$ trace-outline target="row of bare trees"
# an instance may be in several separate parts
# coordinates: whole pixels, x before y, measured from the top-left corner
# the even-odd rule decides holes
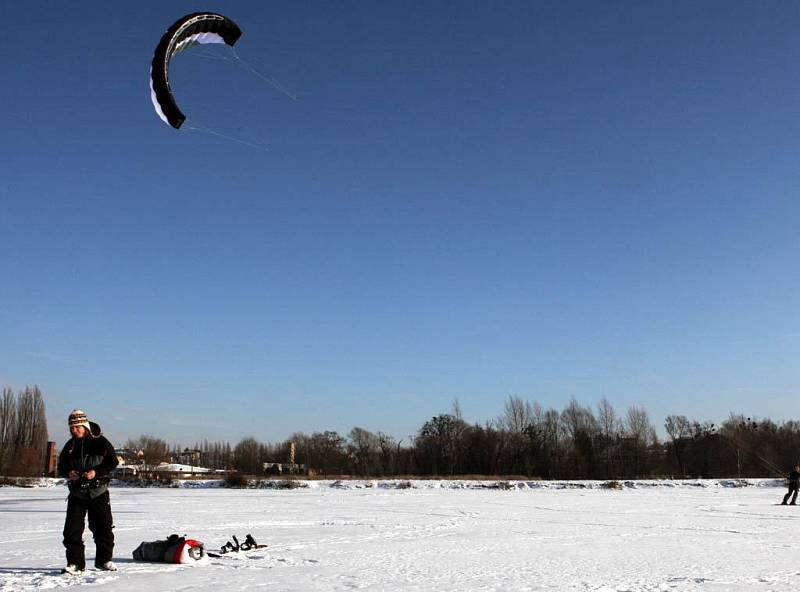
[[[40,389],[35,385],[19,391],[15,394],[11,388],[4,387],[0,399],[0,475],[41,476],[45,469],[45,456],[48,438],[48,433],[44,401]]]
[[[768,419],[756,421],[734,413],[720,425],[693,420],[681,415],[668,415],[663,426],[668,438],[661,443],[646,409],[634,405],[620,413],[604,398],[595,409],[580,404],[574,397],[561,411],[511,396],[505,401],[502,415],[481,425],[465,421],[457,401],[449,413],[438,414],[424,423],[414,435],[402,440],[355,426],[346,436],[334,431],[295,433],[288,439],[295,444],[296,460],[318,475],[387,476],[431,476],[498,475],[548,479],[619,479],[653,477],[778,477],[789,471],[800,459],[800,422],[788,421],[779,425]],[[250,474],[262,473],[263,462],[287,462],[287,443],[266,444],[248,436],[234,446],[221,442],[195,444],[198,464],[216,469],[237,470]],[[165,460],[178,457],[179,448],[169,451],[162,440],[161,452]]]
[[[480,425],[465,421],[457,400],[450,411],[430,418],[411,437],[401,439],[355,426],[346,436],[333,431],[293,434],[288,440],[294,444],[294,460],[319,475],[386,476],[435,476],[498,475],[550,479],[616,479],[664,476],[687,477],[760,477],[785,475],[800,459],[800,421],[756,420],[733,413],[719,425],[690,419],[682,415],[669,415],[663,424],[667,439],[660,442],[646,409],[634,405],[619,414],[605,398],[594,409],[582,405],[573,397],[561,411],[513,396],[506,399],[501,415]],[[249,474],[262,474],[264,462],[288,462],[287,442],[268,444],[249,436],[236,443],[202,441],[188,451],[150,434],[126,441],[125,447],[134,453],[137,461],[152,467],[163,461],[183,462],[220,470],[236,470]],[[0,398],[0,475],[41,475],[48,436],[43,397],[38,387],[28,387],[16,393],[5,387]]]
[[[665,421],[665,428],[668,438],[664,446],[666,453],[666,466],[675,474],[682,476],[694,476],[698,475],[736,477],[784,476],[800,462],[800,421],[790,420],[779,424],[769,419],[754,420],[741,414],[731,413],[728,418],[719,425],[707,421],[701,422],[691,420],[681,415],[669,415]]]
[[[632,407],[619,417],[607,399],[602,401],[596,414],[573,399],[561,412],[511,396],[506,402],[501,416],[484,424],[472,424],[464,420],[459,403],[455,401],[451,412],[438,415],[425,422],[406,445],[381,432],[373,433],[357,426],[345,437],[330,431],[307,435],[298,432],[290,438],[296,443],[298,462],[305,463],[315,472],[326,475],[386,476],[395,475],[441,476],[476,475],[510,475],[548,479],[563,478],[610,478],[644,476],[656,471],[665,450],[659,445],[654,428],[646,411],[639,407]]]

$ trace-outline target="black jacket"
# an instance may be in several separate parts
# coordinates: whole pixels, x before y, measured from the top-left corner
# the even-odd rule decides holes
[[[117,466],[118,462],[113,446],[102,434],[99,425],[90,421],[90,434],[81,439],[71,438],[66,444],[59,455],[58,472],[63,478],[68,478],[70,471],[77,471],[82,475],[91,469],[95,470],[95,478],[90,481],[82,476],[80,480],[68,481],[70,494],[83,499],[96,498],[107,490],[110,472]]]
[[[797,470],[792,470],[789,474],[788,478],[790,486],[791,485],[797,486],[799,481],[800,481],[800,474]]]

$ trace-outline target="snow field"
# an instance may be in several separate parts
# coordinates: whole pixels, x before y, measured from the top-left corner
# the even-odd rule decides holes
[[[593,590],[602,591],[711,590],[791,590],[798,584],[796,529],[800,524],[800,508],[777,505],[785,490],[774,487],[640,487],[621,490],[555,488],[499,490],[454,489],[448,484],[408,489],[314,487],[294,490],[164,489],[111,488],[116,529],[115,574],[93,570],[94,545],[87,530],[87,573],[71,578],[56,573],[64,563],[61,533],[66,505],[64,488],[0,488],[0,591],[70,588],[138,592],[142,590],[267,590],[304,591],[359,590]],[[204,565],[187,566],[134,563],[130,554],[141,541],[163,538],[174,531],[204,541],[209,550],[216,550],[234,533],[242,540],[248,532],[270,547],[207,561]]]

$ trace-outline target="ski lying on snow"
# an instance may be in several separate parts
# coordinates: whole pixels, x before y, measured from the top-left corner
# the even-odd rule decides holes
[[[231,555],[231,554],[235,555],[241,552],[257,549],[262,549],[267,547],[269,545],[263,544],[258,544],[252,535],[248,533],[246,536],[244,543],[240,543],[235,535],[232,536],[233,542],[229,541],[224,544],[219,553],[206,551],[206,555],[213,558],[219,558]]]

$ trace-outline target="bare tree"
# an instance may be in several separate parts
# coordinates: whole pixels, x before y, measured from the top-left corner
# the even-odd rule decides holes
[[[625,421],[625,429],[628,434],[646,447],[656,442],[656,438],[655,429],[651,423],[647,412],[643,407],[633,406],[628,409]]]
[[[561,427],[561,414],[555,409],[547,409],[536,422],[542,443],[541,456],[541,460],[538,464],[541,469],[542,476],[548,478],[558,478],[562,476],[563,466],[563,458],[565,450]]]
[[[16,427],[16,432],[13,439],[13,460],[10,464],[10,472],[19,475],[33,476],[42,474],[44,467],[44,458],[47,440],[47,428],[44,404],[41,392],[38,387],[28,387],[18,393],[16,405],[17,412]]]
[[[16,399],[11,388],[4,387],[2,391],[2,397],[0,400],[0,472],[5,474],[9,470],[14,451],[14,443],[17,432],[17,410]]]
[[[355,426],[349,433],[348,455],[352,462],[355,473],[362,476],[375,475],[381,472],[381,465],[378,459],[381,449],[381,441],[380,437],[367,430]]]
[[[526,428],[530,425],[533,419],[533,410],[529,402],[515,396],[509,396],[504,405],[504,413],[500,417],[498,421],[500,428],[512,434],[522,434]]]
[[[145,470],[151,469],[170,458],[169,450],[169,446],[165,440],[149,435],[145,434],[136,439],[130,439],[126,442],[125,447],[133,450],[140,454],[145,466]]]
[[[420,429],[415,444],[418,460],[424,472],[428,474],[444,474],[451,475],[458,472],[461,448],[467,426],[463,419],[450,414],[441,414],[426,422]]]
[[[609,401],[604,396],[598,404],[598,412],[597,419],[600,432],[603,437],[610,440],[619,432],[620,422],[613,407]]]
[[[499,429],[499,439],[502,467],[504,471],[515,474],[533,475],[537,465],[537,457],[543,446],[541,426],[540,422],[542,411],[541,406],[537,403],[533,407],[530,402],[519,397],[511,395],[505,402],[503,414],[497,419],[496,424]]]
[[[605,477],[610,479],[612,472],[612,466],[613,458],[618,447],[618,440],[617,436],[620,429],[620,421],[617,416],[616,412],[610,402],[604,396],[598,404],[598,414],[597,418],[599,431],[601,438],[601,449],[599,453],[605,465]]]
[[[381,475],[395,474],[398,469],[397,464],[397,460],[399,455],[400,443],[391,436],[379,431],[377,434],[379,459],[381,468]]]
[[[461,407],[457,398],[454,397],[451,414],[455,420],[451,436],[452,464],[452,471],[455,472],[463,473],[463,465],[466,452],[466,447],[465,436],[470,426],[464,421]]]
[[[590,408],[580,406],[574,396],[561,414],[561,424],[570,445],[574,476],[588,476],[595,466],[596,454],[594,442],[597,431],[597,422]]]
[[[770,439],[774,439],[777,431],[775,424],[768,420],[757,421],[741,414],[731,413],[728,419],[721,425],[719,433],[735,452],[737,476],[741,477],[749,475],[761,474],[765,471],[778,475],[785,475],[784,471],[774,461],[769,458],[768,444]]]
[[[255,475],[263,472],[263,460],[260,456],[262,446],[253,436],[242,439],[234,448],[234,463],[239,472],[246,474]]]
[[[628,409],[624,424],[624,429],[627,435],[629,452],[632,463],[631,469],[635,477],[644,476],[648,470],[648,448],[657,442],[655,429],[651,423],[647,412],[643,407],[633,406]]]
[[[682,477],[686,478],[686,466],[684,456],[685,449],[691,437],[691,424],[685,415],[668,415],[665,420],[665,429],[671,440],[671,445],[677,461],[680,472]]]
[[[335,431],[325,431],[320,433],[316,432],[309,436],[300,432],[293,434],[289,439],[296,443],[296,457],[298,463],[306,464],[309,470],[328,475],[333,474],[341,474],[346,466],[347,456],[345,448],[345,439]]]

